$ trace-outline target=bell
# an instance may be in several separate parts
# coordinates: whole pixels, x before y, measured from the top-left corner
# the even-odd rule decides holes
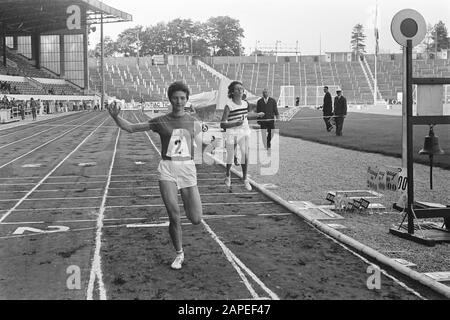
[[[418,154],[425,155],[440,155],[444,154],[444,151],[440,148],[439,143],[438,137],[434,136],[433,126],[430,126],[430,129],[429,134],[425,139],[424,148],[418,152],[420,153]]]
[[[419,151],[419,154],[424,155],[429,155],[430,161],[430,189],[433,190],[433,178],[432,180],[433,159],[434,155],[441,155],[445,153],[440,147],[438,138],[434,134],[433,127],[435,126],[431,125],[430,124],[430,128],[429,135],[425,138],[424,147],[423,149]]]

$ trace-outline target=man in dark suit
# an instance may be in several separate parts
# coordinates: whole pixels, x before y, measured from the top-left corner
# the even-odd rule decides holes
[[[347,103],[346,98],[342,95],[342,91],[343,90],[340,89],[336,90],[337,96],[335,97],[334,104],[334,112],[336,127],[336,136],[342,136],[342,132],[343,128],[344,120],[347,114]]]
[[[324,91],[325,95],[324,96],[322,108],[323,112],[323,117],[326,125],[326,129],[329,133],[331,131],[333,127],[330,121],[333,114],[333,104],[332,97],[328,90],[329,90],[328,86],[324,86]]]
[[[265,114],[261,121],[258,121],[258,123],[261,127],[263,136],[263,142],[266,149],[271,149],[271,142],[273,133],[272,130],[275,129],[275,124],[274,116],[279,121],[279,114],[278,110],[277,103],[273,98],[269,97],[269,93],[267,89],[263,89],[263,97],[257,101],[257,113],[264,112]]]

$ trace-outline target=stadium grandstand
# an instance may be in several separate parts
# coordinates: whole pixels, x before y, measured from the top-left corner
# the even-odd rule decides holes
[[[132,20],[131,15],[113,8],[97,0],[0,0],[1,12],[1,24],[2,40],[0,44],[0,78],[2,101],[0,108],[9,112],[3,112],[0,122],[7,122],[16,119],[18,114],[17,105],[22,104],[28,107],[31,98],[49,105],[58,106],[62,104],[68,107],[63,110],[73,110],[72,106],[83,102],[89,105],[98,104],[101,99],[99,93],[89,87],[88,46],[89,33],[95,30],[98,23],[103,29],[103,23],[112,23]],[[58,107],[45,109],[58,111]],[[15,100],[14,105],[9,102]]]
[[[369,54],[360,59],[350,52],[339,52],[335,53],[326,53],[320,56],[293,56],[277,57],[273,56],[205,57],[194,59],[190,56],[181,56],[167,55],[155,57],[141,57],[138,62],[137,57],[118,57],[105,59],[105,88],[108,95],[115,96],[126,101],[165,101],[165,90],[172,81],[181,80],[187,83],[193,93],[218,90],[221,78],[241,80],[249,92],[258,96],[264,88],[268,88],[276,99],[282,96],[282,87],[294,86],[294,96],[298,98],[300,106],[320,106],[323,96],[322,87],[326,85],[332,87],[341,87],[350,103],[356,105],[371,105],[375,103],[396,104],[402,91],[402,54],[378,54],[377,72],[375,76],[375,55]],[[441,58],[431,59],[415,54],[414,67],[414,77],[450,77],[450,60]],[[90,73],[90,87],[99,91],[101,86],[100,60],[91,58],[89,63]]]

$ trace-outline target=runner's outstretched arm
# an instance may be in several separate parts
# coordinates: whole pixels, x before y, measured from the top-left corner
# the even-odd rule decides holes
[[[124,119],[119,116],[120,111],[120,107],[117,107],[117,105],[112,105],[108,107],[108,110],[111,116],[118,126],[125,131],[129,132],[130,133],[146,131],[150,130],[150,126],[149,123],[139,123],[135,124],[131,123]]]

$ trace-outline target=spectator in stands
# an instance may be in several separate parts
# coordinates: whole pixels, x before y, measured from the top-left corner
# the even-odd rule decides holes
[[[35,121],[37,116],[37,104],[35,100],[33,99],[35,98],[31,98],[30,104],[31,110],[33,121]]]
[[[342,132],[343,128],[344,120],[347,114],[347,102],[346,98],[342,95],[342,91],[341,89],[337,89],[336,91],[337,95],[335,98],[334,103],[334,114],[336,126],[336,136],[342,136]]]
[[[324,121],[326,125],[326,129],[329,133],[332,130],[333,126],[330,122],[331,118],[333,114],[333,103],[331,94],[329,92],[329,87],[325,85],[324,90],[325,95],[324,95],[322,108]]]
[[[265,114],[262,119],[257,122],[261,126],[264,146],[267,150],[271,149],[271,141],[273,137],[273,132],[271,131],[275,129],[275,116],[278,121],[279,119],[279,114],[278,110],[277,103],[272,97],[269,97],[269,93],[268,89],[264,89],[262,94],[263,94],[262,98],[257,101],[257,105],[256,112],[259,113],[261,112]]]
[[[130,133],[147,131],[151,130],[159,134],[161,139],[161,159],[158,170],[160,174],[159,181],[160,192],[168,214],[170,223],[169,228],[169,233],[176,252],[176,258],[170,267],[174,269],[181,269],[184,261],[184,253],[182,243],[182,235],[180,209],[178,202],[178,192],[180,192],[186,215],[192,224],[199,225],[202,220],[202,204],[197,184],[197,173],[194,158],[194,145],[201,146],[201,125],[196,119],[184,112],[184,107],[189,98],[189,89],[183,82],[174,82],[168,89],[168,97],[172,106],[172,112],[163,116],[154,118],[146,122],[135,124],[130,123],[119,116],[120,110],[115,101],[109,108],[109,113],[120,128]]]
[[[231,188],[231,173],[230,173],[233,162],[236,166],[241,162],[245,189],[251,192],[252,188],[247,178],[247,171],[249,159],[249,141],[251,132],[248,120],[262,117],[266,114],[262,113],[255,113],[250,111],[250,104],[246,101],[242,100],[244,89],[243,84],[239,81],[233,81],[228,87],[228,98],[230,99],[224,109],[221,122],[221,128],[226,130],[226,139],[227,159],[225,185],[229,188]],[[242,161],[238,160],[236,146],[239,146]]]

